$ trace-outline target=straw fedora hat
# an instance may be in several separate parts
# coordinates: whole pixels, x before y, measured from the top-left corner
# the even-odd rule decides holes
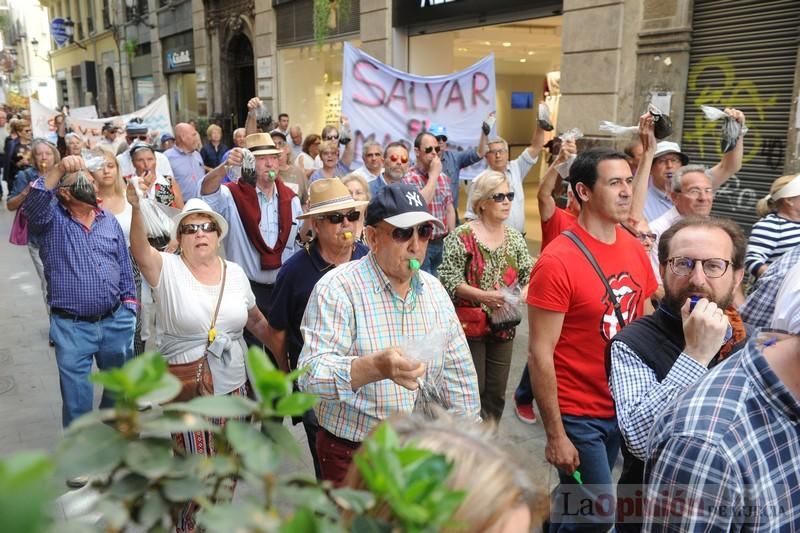
[[[300,219],[304,219],[331,212],[362,207],[369,203],[366,201],[357,201],[353,199],[349,190],[338,178],[327,178],[314,181],[310,184],[309,202],[310,206],[309,211],[296,218]]]
[[[270,134],[266,133],[254,133],[247,136],[245,140],[247,149],[251,151],[254,156],[265,155],[281,155],[281,150],[276,147]]]

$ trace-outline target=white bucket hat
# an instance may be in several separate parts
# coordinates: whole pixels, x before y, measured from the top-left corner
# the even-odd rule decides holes
[[[172,219],[174,223],[171,234],[171,239],[176,240],[179,228],[183,219],[189,216],[197,214],[201,214],[209,216],[215,221],[220,230],[220,239],[224,238],[228,231],[228,223],[220,214],[211,209],[206,202],[199,198],[192,198],[187,201],[179,214],[175,215]]]

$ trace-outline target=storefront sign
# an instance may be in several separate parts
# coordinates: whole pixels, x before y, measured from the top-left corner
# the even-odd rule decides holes
[[[60,47],[64,45],[68,42],[69,38],[66,31],[66,27],[65,20],[61,18],[56,18],[51,21],[50,29],[52,37],[56,44]]]
[[[194,69],[193,50],[187,47],[181,47],[183,48],[172,49],[168,50],[165,55],[166,65],[165,71],[167,72],[190,71]]]
[[[383,146],[392,141],[405,140],[411,144],[417,134],[435,124],[443,125],[447,130],[449,150],[473,148],[479,142],[481,122],[495,109],[495,79],[494,56],[490,55],[464,70],[448,75],[424,77],[402,72],[382,63],[348,43],[345,43],[342,94],[342,114],[349,118],[356,144],[355,153],[360,156],[363,142],[374,139]],[[461,176],[467,179],[478,170],[471,167],[462,171]]]
[[[490,2],[486,0],[407,0],[393,2],[393,11],[392,24],[396,27],[415,26],[424,27],[459,20],[470,20],[472,26],[476,22],[483,25],[487,17],[512,14],[532,10],[539,12],[539,16],[546,16],[560,13],[564,0],[494,0]],[[526,15],[521,18],[532,18]]]

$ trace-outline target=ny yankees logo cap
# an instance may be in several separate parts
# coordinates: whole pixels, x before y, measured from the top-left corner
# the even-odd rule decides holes
[[[429,220],[443,229],[442,223],[435,217],[428,212],[427,205],[418,188],[414,184],[396,183],[381,188],[378,192],[370,201],[367,208],[366,225],[375,226],[379,221],[384,221],[396,227],[405,228],[416,226]]]

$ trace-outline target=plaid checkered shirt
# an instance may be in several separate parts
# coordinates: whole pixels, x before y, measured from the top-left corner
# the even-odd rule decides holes
[[[797,435],[800,424],[800,403],[771,370],[753,338],[745,348],[722,363],[677,399],[656,422],[649,440],[645,481],[649,483],[643,532],[673,531],[677,532],[698,531],[710,532],[749,531],[765,532],[796,531],[800,528],[800,440]]]
[[[453,196],[450,187],[449,179],[445,174],[440,173],[432,201],[428,203],[428,209],[431,214],[441,221],[445,228],[447,227],[447,209],[449,205],[453,205]],[[416,185],[421,191],[427,183],[429,179],[427,175],[422,173],[416,166],[411,166],[403,178],[403,182]],[[438,239],[446,235],[447,231],[434,226],[433,239]]]
[[[389,280],[377,264],[374,255],[370,253],[362,259],[341,265],[324,276],[314,287],[301,326],[305,344],[299,358],[299,367],[310,366],[310,371],[298,379],[301,390],[319,395],[322,400],[315,408],[320,427],[341,438],[361,442],[383,420],[397,412],[412,412],[417,394],[387,379],[367,384],[354,391],[351,385],[351,363],[356,358],[395,346],[405,346],[416,351],[421,348],[419,339],[432,332],[446,336],[446,348],[442,357],[427,363],[425,379],[440,384],[440,391],[455,413],[473,420],[480,417],[480,404],[476,372],[463,330],[448,294],[437,279],[421,270],[413,276],[410,294],[403,298],[395,292]]]
[[[758,280],[749,296],[739,311],[744,322],[753,327],[761,328],[770,326],[774,310],[776,298],[779,290],[788,271],[800,261],[800,244],[788,251],[779,259],[770,265]]]

